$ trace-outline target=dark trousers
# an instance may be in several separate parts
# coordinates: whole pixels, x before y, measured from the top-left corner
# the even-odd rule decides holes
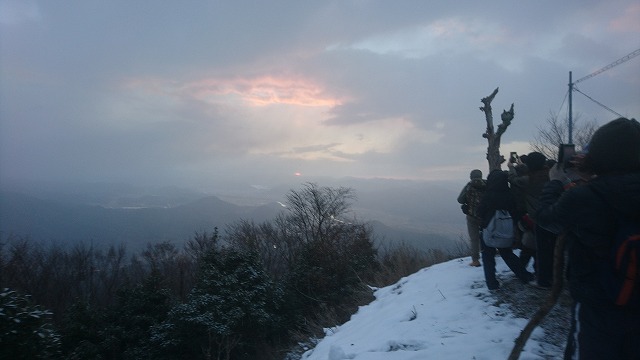
[[[573,307],[571,328],[564,356],[565,360],[607,360],[611,359],[624,360],[640,360],[640,312],[631,313],[610,307],[601,306],[597,307],[582,303],[575,303]]]
[[[553,273],[554,251],[557,235],[544,229],[537,225],[535,230],[536,242],[536,273],[538,286],[551,287],[553,283]]]
[[[499,284],[496,277],[495,270],[496,263],[495,258],[496,253],[499,252],[501,256],[507,265],[522,282],[527,283],[532,280],[533,275],[527,271],[518,257],[513,252],[512,248],[496,248],[488,247],[481,238],[481,245],[482,263],[487,287],[491,290],[499,288]]]
[[[537,266],[536,259],[536,250],[534,249],[527,248],[523,246],[520,252],[519,259],[520,257],[521,262],[526,269],[531,259],[533,259],[533,264],[534,272]]]

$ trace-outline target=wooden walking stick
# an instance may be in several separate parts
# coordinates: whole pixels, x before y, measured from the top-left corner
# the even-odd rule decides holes
[[[519,357],[526,343],[534,329],[536,328],[555,305],[563,288],[564,271],[564,248],[566,232],[562,232],[557,238],[554,250],[554,266],[553,283],[550,295],[546,302],[542,304],[526,325],[516,340],[513,348],[507,360],[517,360]]]

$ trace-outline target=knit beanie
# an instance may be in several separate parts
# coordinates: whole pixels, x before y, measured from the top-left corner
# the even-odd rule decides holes
[[[480,179],[482,178],[482,174],[481,170],[477,169],[473,169],[470,174],[470,178],[471,180],[476,179]]]
[[[527,156],[525,160],[525,164],[526,164],[530,172],[534,172],[543,169],[546,163],[546,158],[542,153],[538,152],[532,152],[527,155]]]
[[[634,119],[619,118],[600,127],[593,135],[588,147],[588,152],[585,157],[585,166],[596,174],[601,174],[621,172],[631,172],[640,171],[640,123]]]

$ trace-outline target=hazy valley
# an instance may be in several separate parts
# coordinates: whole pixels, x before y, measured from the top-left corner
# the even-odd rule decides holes
[[[18,236],[40,241],[69,242],[90,242],[96,245],[126,244],[128,250],[136,251],[150,243],[169,241],[179,244],[192,237],[195,232],[212,232],[216,227],[223,233],[226,226],[242,219],[258,223],[274,219],[280,211],[285,211],[286,194],[301,185],[293,183],[274,186],[264,186],[237,184],[233,187],[204,192],[175,187],[166,187],[150,189],[121,184],[87,184],[71,186],[17,186],[2,189],[0,201],[0,229],[3,238]],[[455,200],[462,184],[374,179],[367,180],[347,178],[313,180],[319,185],[332,187],[345,186],[355,190],[356,197],[352,205],[352,216],[371,225],[377,242],[383,247],[403,242],[419,249],[455,249],[465,230],[464,219]]]

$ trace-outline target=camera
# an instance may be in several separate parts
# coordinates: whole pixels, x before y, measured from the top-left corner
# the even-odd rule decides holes
[[[511,152],[510,155],[509,162],[512,163],[517,163],[518,161],[518,156],[516,152]]]
[[[560,167],[564,169],[569,168],[573,166],[572,160],[576,153],[574,144],[560,144],[558,154],[558,163]]]

